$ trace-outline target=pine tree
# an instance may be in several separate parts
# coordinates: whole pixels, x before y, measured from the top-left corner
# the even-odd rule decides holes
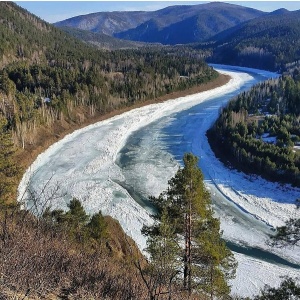
[[[157,228],[157,234],[150,236],[147,242],[147,246],[146,250],[149,255],[149,262],[146,266],[142,268],[141,264],[137,262],[137,266],[144,282],[147,288],[150,299],[157,299],[163,295],[168,295],[168,299],[172,299],[172,295],[176,290],[178,277],[181,272],[182,267],[182,263],[179,258],[179,254],[181,250],[177,236],[175,233],[174,227],[166,212],[165,208],[162,213],[161,220],[160,222],[156,224]]]
[[[91,218],[89,222],[86,226],[90,237],[91,237],[97,241],[100,242],[102,241],[100,240],[108,236],[107,228],[107,224],[104,217],[101,212],[100,210],[98,213],[94,214]]]
[[[236,265],[232,254],[226,247],[225,243],[221,238],[219,221],[213,217],[210,196],[204,185],[202,173],[198,166],[198,158],[190,153],[184,155],[184,165],[169,182],[169,188],[157,198],[151,198],[152,202],[157,206],[158,210],[157,219],[162,220],[163,212],[166,211],[169,219],[172,220],[174,231],[184,239],[184,246],[183,253],[178,253],[183,262],[182,270],[183,274],[183,289],[187,291],[191,295],[192,291],[196,290],[201,293],[209,294],[211,297],[228,295],[230,291],[227,280],[234,276]],[[149,235],[153,240],[153,236],[160,234],[156,225],[150,228],[144,228],[144,233]]]
[[[14,189],[16,182],[16,176],[20,173],[20,169],[13,160],[13,156],[15,152],[13,145],[12,139],[11,135],[7,129],[7,121],[0,116],[0,202],[6,204],[11,201],[13,192],[14,194]]]
[[[211,217],[205,220],[199,220],[198,229],[199,231],[196,235],[196,241],[194,249],[194,263],[198,266],[202,266],[194,269],[197,278],[201,278],[196,287],[198,290],[203,291],[209,295],[211,300],[216,298],[214,297],[223,298],[230,294],[230,288],[227,281],[234,278],[237,264],[231,251],[227,247],[225,241],[221,239],[220,228],[220,223],[218,219]]]
[[[299,299],[300,297],[300,286],[294,279],[290,278],[285,278],[281,283],[279,287],[277,288],[266,286],[260,295],[255,296],[254,300],[280,300],[284,299],[288,300]]]
[[[286,225],[279,227],[276,228],[276,234],[270,238],[272,238],[271,246],[272,245],[273,246],[284,247],[290,245],[295,245],[299,244],[300,240],[300,219],[291,219],[286,222]]]
[[[69,211],[61,215],[60,214],[61,224],[65,225],[68,230],[70,237],[75,240],[79,242],[84,243],[88,237],[87,234],[86,226],[89,219],[89,217],[86,213],[81,203],[78,199],[74,198],[73,198],[68,205]]]
[[[74,198],[73,198],[68,205],[69,210],[66,214],[66,216],[70,218],[74,224],[74,225],[78,226],[82,224],[84,226],[88,219],[89,218],[84,209],[81,203],[78,199]]]

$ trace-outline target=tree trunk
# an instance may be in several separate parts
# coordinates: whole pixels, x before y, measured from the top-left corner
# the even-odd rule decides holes
[[[191,248],[192,230],[192,220],[191,211],[192,213],[191,207],[191,203],[190,201],[190,206],[188,216],[188,290],[190,295],[192,291],[192,273],[191,269],[192,259]]]
[[[188,215],[186,212],[185,217],[185,245],[184,262],[184,279],[183,283],[184,289],[187,289],[187,285],[188,271],[188,258],[189,254],[188,252],[189,248],[188,237],[188,225],[187,227],[188,221]]]
[[[192,289],[192,281],[191,262],[192,264],[191,254],[192,224],[192,203],[191,199],[188,199],[187,212],[185,215],[185,245],[184,266],[184,288],[188,290],[189,294],[190,295],[191,295]],[[188,189],[192,190],[192,181]]]

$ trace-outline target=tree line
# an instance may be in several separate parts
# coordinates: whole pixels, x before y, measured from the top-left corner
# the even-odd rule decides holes
[[[81,121],[78,112],[78,108],[85,108],[87,112],[82,118],[88,118],[96,114],[104,114],[118,108],[132,105],[136,103],[156,98],[175,91],[184,90],[193,86],[210,81],[218,76],[216,72],[210,68],[201,60],[174,52],[155,51],[145,50],[119,51],[111,53],[109,59],[101,61],[96,65],[88,61],[71,64],[67,61],[38,65],[32,65],[27,62],[13,62],[0,72],[0,87],[3,95],[2,113],[7,119],[9,127],[16,138],[15,142],[24,147],[34,138],[34,133],[38,127],[45,124],[49,126],[62,119],[77,122]]]
[[[260,175],[270,180],[275,180],[300,186],[300,152],[292,147],[299,145],[300,137],[300,79],[297,64],[291,64],[291,70],[277,79],[269,80],[257,85],[250,90],[239,95],[228,103],[222,110],[219,117],[213,126],[207,133],[210,145],[216,154],[224,163],[246,172]],[[262,290],[261,294],[254,297],[255,300],[265,300],[298,299],[300,295],[300,287],[294,279],[288,277],[283,280],[278,288],[267,286]],[[283,226],[278,227],[268,243],[273,247],[283,247],[299,245],[300,239],[300,219],[291,219]],[[273,142],[264,141],[263,136],[269,137]],[[299,209],[299,199],[295,203]]]
[[[209,59],[215,63],[244,66],[282,72],[287,70],[290,63],[299,61],[300,56],[298,50],[300,41],[299,18],[299,11],[283,11],[278,13],[273,13],[249,20],[239,26],[225,31],[210,39],[210,43],[197,46],[201,48],[211,49],[212,53]]]
[[[295,146],[299,145],[300,139],[300,125],[299,121],[300,111],[300,100],[299,96],[300,86],[299,71],[297,70],[290,75],[286,75],[279,78],[267,81],[256,86],[249,91],[243,93],[231,101],[222,111],[218,119],[212,128],[207,133],[210,142],[213,148],[224,161],[229,160],[234,166],[247,172],[261,175],[267,179],[290,183],[296,186],[300,186],[300,153]]]

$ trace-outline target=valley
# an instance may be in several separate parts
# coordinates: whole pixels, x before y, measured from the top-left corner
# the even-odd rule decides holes
[[[300,23],[299,10],[288,10],[289,2],[266,12],[258,2],[254,8],[219,2],[161,7],[161,2],[147,10],[129,9],[86,12],[60,14],[60,21],[49,21],[52,3],[0,2],[0,298],[7,299],[219,299],[285,299],[299,296],[300,259],[299,160]],[[199,158],[199,163],[181,172],[187,152],[189,157]],[[84,3],[57,3],[55,9],[65,11]],[[49,7],[45,20],[31,13],[36,9]],[[235,270],[237,263],[236,278],[228,276],[226,265]],[[93,7],[104,3],[96,2],[85,6]]]

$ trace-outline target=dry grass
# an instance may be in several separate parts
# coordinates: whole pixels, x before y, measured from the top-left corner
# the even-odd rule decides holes
[[[13,212],[0,214],[0,300],[5,299],[23,300],[46,299],[52,300],[61,299],[134,300],[155,299],[160,300],[171,299],[176,300],[195,299],[207,299],[206,297],[195,295],[189,296],[174,285],[173,289],[172,298],[168,298],[169,294],[161,294],[151,298],[138,270],[133,263],[139,260],[143,266],[147,263],[138,250],[133,241],[124,234],[118,222],[108,217],[110,237],[100,245],[89,241],[84,244],[72,242],[64,229],[42,220],[39,221],[28,213],[17,211]]]
[[[5,214],[1,219],[0,252],[1,257],[0,262],[0,299],[123,299],[143,299],[145,290],[137,275],[137,272],[129,260],[131,249],[138,253],[133,242],[129,238],[125,238],[119,224],[114,224],[114,238],[107,240],[101,247],[91,243],[85,245],[77,244],[70,241],[66,232],[43,221],[38,222],[35,218],[24,212],[11,215]],[[113,219],[108,221],[113,224]]]

